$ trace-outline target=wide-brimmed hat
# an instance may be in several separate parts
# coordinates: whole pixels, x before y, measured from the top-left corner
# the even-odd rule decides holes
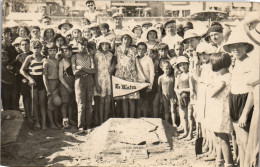
[[[200,42],[196,48],[196,52],[201,53],[211,54],[216,53],[217,48],[206,42]]]
[[[147,40],[148,42],[148,33],[151,31],[155,31],[157,35],[157,40],[160,41],[161,37],[161,33],[157,28],[153,27],[150,27],[145,31],[144,32],[142,35],[142,38]]]
[[[86,25],[82,27],[81,30],[82,32],[88,29],[89,31],[90,29],[90,25]]]
[[[142,26],[138,24],[136,25],[132,28],[132,32],[134,32],[134,29],[137,28],[142,28]]]
[[[198,37],[202,37],[195,31],[197,30],[191,29],[189,30],[188,30],[185,32],[183,41],[181,43],[185,44],[187,40],[188,39]]]
[[[177,65],[181,63],[189,63],[189,61],[187,57],[183,56],[178,56],[180,57],[177,57],[176,61],[176,65]]]
[[[136,38],[134,33],[127,29],[124,30],[123,29],[119,35],[121,37],[121,41],[122,41],[122,37],[126,35],[130,36],[132,39],[132,43],[133,43],[135,38]]]
[[[113,14],[112,17],[112,18],[119,17],[123,17],[124,16],[123,13],[117,12]]]
[[[251,52],[254,48],[253,44],[251,44],[251,41],[247,35],[246,32],[239,30],[241,29],[237,29],[234,31],[232,31],[230,36],[226,43],[223,46],[223,48],[225,51],[230,53],[231,51],[230,46],[234,44],[244,44],[248,45],[247,53]]]
[[[109,43],[111,47],[111,41],[109,39],[102,36],[102,38],[101,36],[98,40],[97,48],[99,48],[101,43]]]
[[[58,29],[61,29],[61,26],[65,24],[68,24],[72,29],[73,25],[70,23],[69,22],[67,19],[62,19],[60,24],[58,25]]]

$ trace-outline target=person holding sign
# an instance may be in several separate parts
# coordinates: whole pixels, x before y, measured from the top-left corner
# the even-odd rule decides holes
[[[116,48],[115,53],[115,54],[117,61],[115,76],[121,79],[132,82],[137,82],[137,71],[141,73],[140,74],[145,81],[148,81],[143,73],[139,60],[138,58],[137,60],[137,52],[135,47],[131,46],[132,42],[132,33],[130,32],[125,31],[125,33],[123,34],[121,39],[122,43],[120,46]],[[130,117],[134,119],[135,113],[135,99],[139,99],[139,92],[135,92],[130,94],[118,97],[115,99],[122,100],[123,112],[123,114],[125,118],[129,117],[129,110],[128,110],[130,107]]]

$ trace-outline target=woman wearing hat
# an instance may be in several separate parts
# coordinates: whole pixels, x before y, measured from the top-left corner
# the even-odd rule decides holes
[[[140,39],[143,32],[142,29],[143,28],[139,25],[135,25],[132,30],[132,31],[136,36],[137,39]],[[138,42],[137,41],[137,43],[138,43]]]
[[[132,46],[131,47],[133,37],[133,33],[131,32],[125,32],[122,36],[121,40],[122,44],[118,47],[116,48],[115,53],[115,54],[117,61],[115,76],[121,79],[132,82],[137,82],[138,77],[137,74],[138,73],[142,76],[143,80],[147,80],[142,71],[140,63],[137,57],[136,58],[137,53],[136,48]],[[122,100],[123,110],[123,114],[125,118],[129,117],[129,110],[130,112],[130,117],[134,119],[135,113],[135,99],[139,99],[139,92],[134,93],[116,98],[116,99],[121,100]]]
[[[246,152],[246,147],[248,139],[248,134],[252,116],[253,110],[253,106],[244,111],[244,108],[250,91],[250,87],[248,85],[249,75],[252,71],[252,67],[255,63],[253,59],[248,56],[248,53],[252,51],[254,47],[251,43],[250,39],[248,37],[245,32],[237,31],[233,31],[229,39],[223,47],[225,51],[230,53],[236,58],[234,67],[232,71],[231,84],[231,92],[229,102],[230,100],[230,114],[237,137],[236,139],[238,146],[239,152],[240,166],[243,166]]]
[[[148,52],[149,53],[151,49],[156,49],[156,48],[158,45],[161,39],[161,32],[157,29],[154,27],[149,27],[151,28],[147,28],[149,29],[145,31],[142,36],[144,37],[142,38],[146,40],[145,42],[147,46]]]
[[[73,50],[72,49],[73,55],[77,53],[78,52],[77,41],[81,36],[82,38],[82,34],[81,29],[80,27],[75,27],[75,26],[70,30],[71,34],[71,42],[70,40],[69,45],[71,45]]]
[[[62,19],[60,25],[59,23],[58,28],[60,31],[61,35],[65,37],[67,31],[68,31],[74,26],[70,23],[69,22],[67,19]]]

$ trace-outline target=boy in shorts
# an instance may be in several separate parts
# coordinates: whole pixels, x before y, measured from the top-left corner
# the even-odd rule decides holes
[[[48,107],[47,112],[50,123],[50,127],[54,129],[61,128],[61,126],[58,121],[58,112],[57,110],[59,105],[61,105],[61,101],[62,100],[58,100],[59,102],[54,102],[54,98],[59,98],[58,94],[59,94],[58,86],[59,86],[58,64],[59,63],[57,59],[55,58],[57,51],[57,46],[53,44],[53,45],[48,46],[48,58],[44,61],[43,66],[43,79],[45,87],[47,92],[48,100]],[[59,104],[54,104],[57,103]]]

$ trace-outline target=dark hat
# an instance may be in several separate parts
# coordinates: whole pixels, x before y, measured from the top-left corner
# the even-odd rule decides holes
[[[219,25],[214,25],[210,27],[208,33],[208,34],[212,32],[216,32],[223,33],[223,27]]]
[[[171,23],[176,23],[176,20],[170,20],[164,23],[164,27],[165,29],[167,25]]]
[[[186,22],[183,27],[185,30],[185,28],[189,29],[193,29],[193,24],[190,22]]]
[[[87,0],[86,2],[86,6],[88,3],[95,3],[94,0]]]
[[[5,27],[2,32],[3,33],[9,33],[7,32],[11,33],[12,33],[12,32],[11,28],[7,27]]]
[[[40,41],[38,40],[33,41],[31,42],[32,46],[32,48],[41,47],[42,47],[42,45]]]
[[[63,49],[67,49],[71,51],[72,51],[72,46],[70,45],[64,45],[60,48]]]
[[[107,29],[109,32],[109,25],[106,23],[102,23],[99,25],[100,29],[103,28]]]
[[[41,20],[46,19],[50,19],[51,21],[51,18],[49,16],[45,15],[43,16],[42,16]]]
[[[33,26],[32,25],[31,30],[36,29],[38,29],[40,32],[40,28],[37,26]]]

